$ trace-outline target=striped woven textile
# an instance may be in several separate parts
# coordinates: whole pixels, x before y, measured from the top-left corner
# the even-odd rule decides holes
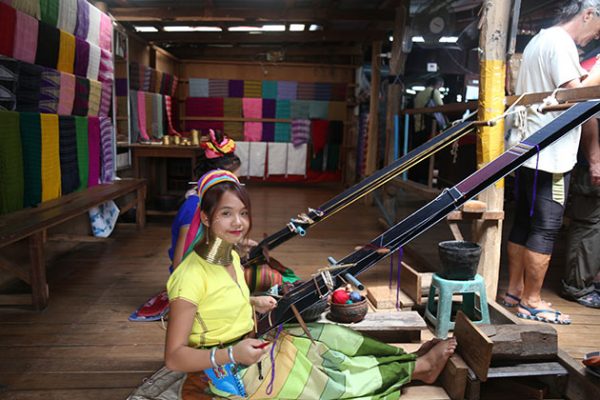
[[[137,106],[138,124],[139,134],[141,138],[145,140],[149,140],[149,133],[147,129],[147,118],[146,111],[145,92],[139,91],[137,93],[136,108]]]
[[[242,118],[242,99],[238,98],[224,98],[223,101],[223,116],[227,117],[238,118]]]
[[[12,212],[23,208],[24,200],[24,169],[20,128],[20,122],[19,113],[10,111],[0,111],[0,130],[2,141],[0,148],[0,214]]]
[[[58,23],[59,4],[59,0],[39,0],[41,16],[41,20],[46,23],[52,26],[56,27]]]
[[[20,62],[19,65],[19,82],[16,93],[17,103],[16,110],[20,112],[26,111],[31,112],[39,112],[40,90],[43,67],[28,63]]]
[[[38,45],[36,51],[35,64],[54,69],[57,67],[60,44],[60,31],[55,27],[40,21],[38,27],[38,39],[37,41]]]
[[[262,86],[261,81],[255,80],[245,80],[244,83],[244,90],[243,97],[252,98],[261,98],[262,94]]]
[[[291,140],[291,124],[289,123],[281,123],[277,122],[276,124],[275,122],[275,130],[274,141],[277,142],[290,142]]]
[[[291,118],[296,119],[308,119],[310,112],[310,102],[303,100],[293,100],[290,102],[291,106],[291,110],[290,114]]]
[[[339,101],[332,101],[328,103],[328,111],[327,118],[331,120],[335,120],[344,121],[346,120],[347,112],[347,106],[345,102]]]
[[[224,122],[223,131],[230,139],[237,141],[243,141],[244,137],[243,131],[244,129],[243,122],[237,122],[228,121]]]
[[[73,192],[79,188],[80,184],[77,155],[77,145],[75,117],[69,116],[59,116],[59,138],[61,179],[62,195]]]
[[[89,92],[89,104],[87,116],[99,116],[100,107],[102,92],[102,83],[98,81],[94,80],[89,80],[90,89]]]
[[[326,400],[349,399],[374,400],[397,400],[400,396],[402,386],[410,382],[415,367],[416,355],[406,353],[403,349],[379,342],[341,325],[309,323],[308,328],[314,343],[298,325],[291,325],[281,332],[274,344],[272,363],[269,351],[259,362],[239,371],[248,399],[315,399]],[[188,374],[181,390],[182,400],[202,399],[207,392],[223,398],[234,398],[234,396],[209,386],[203,372]],[[272,341],[275,339],[273,334],[267,338]]]
[[[111,19],[106,14],[102,13],[101,16],[100,30],[99,45],[103,50],[112,51],[112,47],[113,27]]]
[[[101,82],[102,88],[101,99],[100,103],[99,116],[108,116],[110,112],[110,108],[112,103],[112,86],[111,82]],[[126,111],[126,106],[125,109]]]
[[[113,145],[113,127],[110,117],[100,117],[100,122],[101,160],[101,176],[100,174],[101,183],[111,183],[114,179],[114,168]]]
[[[278,86],[277,99],[284,100],[297,100],[297,89],[298,83],[294,81],[278,81]]]
[[[173,115],[172,108],[172,97],[168,95],[164,95],[165,112],[167,120],[168,128],[168,134],[173,135],[179,135],[179,132],[176,131],[174,127],[172,113]]]
[[[58,23],[57,27],[62,30],[72,34],[74,34],[77,20],[77,0],[60,0],[59,2]]]
[[[150,91],[150,87],[152,75],[152,69],[146,66],[139,66],[144,69],[143,70],[143,76],[142,87],[141,85],[142,90],[146,92]]]
[[[112,57],[112,53],[106,50],[101,49],[101,53],[98,74],[98,80],[102,82],[112,82],[114,78],[114,65]]]
[[[223,98],[228,97],[228,92],[229,88],[227,80],[219,79],[209,79],[209,97],[218,97]],[[172,98],[174,95],[172,93]]]
[[[242,80],[229,80],[228,83],[228,97],[233,98],[240,98],[244,97],[244,81]]]
[[[89,107],[90,83],[91,82],[87,79],[76,75],[75,80],[75,95],[72,114],[80,116],[84,116],[88,115]]]
[[[58,114],[63,115],[70,115],[72,114],[75,95],[75,89],[76,77],[72,74],[61,72],[60,75],[60,95],[58,105]]]
[[[262,82],[262,98],[265,99],[277,99],[277,81],[267,80],[263,81]]]
[[[57,68],[60,71],[69,73],[73,74],[74,70],[75,58],[75,36],[67,32],[60,30],[60,41]]]
[[[40,114],[41,124],[41,171],[42,193],[42,202],[48,201],[57,198],[61,196],[61,173],[60,164],[59,141],[59,126],[58,115],[52,114]]]
[[[89,28],[89,23],[90,5],[87,0],[77,0],[77,19],[75,29],[75,36],[83,40],[87,39]]]
[[[314,86],[315,84],[314,100],[324,101],[328,101],[331,100],[332,90],[332,84],[330,83],[315,83]]]
[[[164,127],[163,123],[164,119],[163,106],[163,95],[156,93],[152,94],[153,99],[154,115],[157,117],[155,118],[156,130],[155,137],[161,139],[164,135]]]
[[[60,93],[60,72],[50,68],[45,68],[42,73],[41,77],[40,92],[39,111],[42,113],[47,113],[56,114],[58,109],[58,105]]]
[[[37,206],[41,201],[42,186],[41,181],[41,159],[42,155],[41,148],[41,122],[39,113],[23,112],[19,114],[20,119],[21,141],[23,152],[23,178],[27,183],[24,187],[23,207],[29,207]]]
[[[20,11],[16,11],[16,22],[14,36],[13,58],[22,61],[33,64],[35,62],[37,47],[39,22],[36,19]]]
[[[13,53],[16,24],[16,10],[5,3],[0,2],[0,54],[10,57],[14,57]]]
[[[101,18],[102,12],[94,6],[89,5],[89,27],[86,40],[92,45],[99,46],[100,38],[100,30]]]
[[[308,143],[310,139],[310,133],[311,121],[307,119],[293,119],[291,127],[291,142],[295,145],[293,146],[298,146],[302,144]]]
[[[300,82],[298,85],[297,95],[297,99],[300,100],[314,100],[315,98],[315,84],[310,82]]]
[[[74,74],[83,77],[87,77],[88,68],[90,56],[90,46],[88,42],[78,37],[75,37],[75,55]]]
[[[76,137],[77,153],[78,172],[80,184],[77,190],[81,190],[87,188],[88,183],[89,167],[88,133],[88,118],[86,117],[75,116]]]
[[[276,116],[276,100],[270,99],[262,99],[262,117],[265,118],[275,118]]]
[[[40,0],[12,0],[12,7],[19,11],[20,11],[34,18],[39,20],[41,17]]]
[[[199,98],[209,97],[209,86],[208,79],[200,78],[190,78],[188,82],[189,88],[188,93],[188,97],[201,97]],[[161,92],[164,93],[165,87],[161,88]],[[164,84],[161,86],[165,86]],[[163,79],[164,81],[164,76]]]
[[[171,97],[175,97],[178,85],[178,80],[179,80],[177,76],[171,76],[172,80],[170,86],[170,95]],[[210,88],[209,89],[210,91]]]
[[[100,179],[101,146],[100,133],[100,122],[98,117],[88,117],[88,181],[87,183],[88,187],[98,186]]]
[[[309,119],[327,119],[329,110],[329,102],[325,101],[318,101],[314,100],[309,102]]]
[[[101,50],[99,46],[90,43],[89,48],[89,58],[87,70],[85,76],[89,79],[94,80],[98,80],[99,72],[101,61]]]
[[[280,285],[285,282],[289,282],[293,283],[299,279],[291,269],[287,268],[274,258],[270,256],[268,264],[262,264],[254,268],[244,268],[244,278],[249,287],[251,293],[268,291],[272,287],[276,285]]]
[[[290,100],[277,100],[276,103],[276,116],[274,116],[278,119],[287,119],[291,118],[291,104]]]

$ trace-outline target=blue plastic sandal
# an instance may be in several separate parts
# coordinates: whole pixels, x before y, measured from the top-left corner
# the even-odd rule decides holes
[[[501,304],[505,307],[509,308],[513,308],[517,306],[521,301],[521,298],[518,297],[507,292],[506,292],[503,299],[501,300]],[[508,302],[504,299],[509,298],[516,301],[515,302],[515,303]]]
[[[571,319],[566,319],[562,320],[558,317],[563,314],[560,311],[545,309],[530,307],[524,305],[520,302],[518,306],[530,313],[529,314],[525,314],[520,311],[516,313],[516,316],[523,319],[531,320],[548,323],[558,324],[563,325],[567,325],[571,324]],[[550,319],[537,315],[543,313],[554,313],[554,319]]]

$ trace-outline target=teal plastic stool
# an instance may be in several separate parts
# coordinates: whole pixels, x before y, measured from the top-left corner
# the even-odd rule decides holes
[[[475,323],[480,323],[489,324],[490,322],[485,283],[481,275],[477,274],[472,280],[449,280],[441,278],[438,274],[433,274],[425,316],[435,327],[435,336],[439,338],[446,338],[450,329],[454,329],[454,322],[451,321],[452,311],[452,298],[454,294],[462,294],[463,299],[461,310]],[[478,293],[480,301],[479,307],[481,320],[473,320],[475,317],[475,294]],[[436,293],[439,294],[436,311],[435,300]]]

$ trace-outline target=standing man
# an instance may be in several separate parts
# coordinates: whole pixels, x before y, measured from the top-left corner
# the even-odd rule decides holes
[[[582,129],[578,127],[567,133],[558,141],[524,163],[518,171],[518,195],[515,218],[508,242],[509,286],[503,302],[506,306],[518,306],[517,317],[559,324],[570,324],[569,316],[562,314],[541,299],[541,290],[551,257],[554,242],[561,225],[570,177],[570,172],[575,164]],[[577,46],[584,46],[600,35],[600,0],[569,0],[558,16],[558,23],[551,28],[542,30],[531,40],[525,49],[516,88],[516,93],[553,91],[557,88],[574,88],[600,84],[600,68],[593,68],[589,75],[580,66]],[[540,113],[533,107],[529,107],[526,128],[512,130],[510,140],[512,144],[519,142],[538,130],[557,117],[558,113]],[[585,129],[586,133],[595,129]]]

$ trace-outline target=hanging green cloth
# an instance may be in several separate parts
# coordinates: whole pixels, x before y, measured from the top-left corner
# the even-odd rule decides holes
[[[75,116],[77,151],[77,158],[80,182],[79,188],[76,190],[81,190],[87,188],[89,169],[88,140],[88,118],[85,117]]]
[[[39,113],[25,112],[19,113],[20,119],[21,140],[23,152],[24,175],[24,179],[26,183],[24,189],[24,207],[33,207],[41,203],[41,194],[42,190],[41,183],[41,126]]]

